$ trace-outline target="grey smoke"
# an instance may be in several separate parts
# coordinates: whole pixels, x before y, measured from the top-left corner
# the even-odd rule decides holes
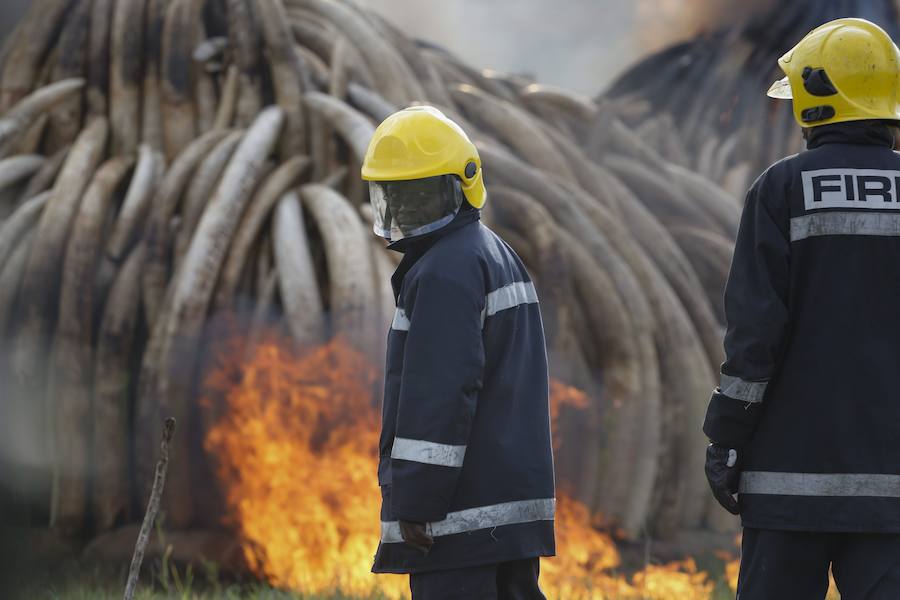
[[[531,75],[543,83],[563,86],[583,93],[594,94],[623,69],[637,60],[643,53],[640,42],[634,35],[636,20],[635,4],[627,0],[362,0],[364,4],[372,7],[411,36],[437,43],[458,55],[471,65],[505,72]]]
[[[596,94],[617,75],[648,53],[693,35],[699,31],[738,21],[772,4],[772,0],[357,0],[380,12],[410,35],[442,45],[475,66],[531,75],[542,82],[566,87],[582,93]],[[31,0],[0,0],[0,40],[5,39],[24,13]]]
[[[541,82],[565,87],[589,95],[597,94],[616,76],[649,53],[693,36],[699,32],[739,22],[772,5],[772,0],[361,0],[401,27],[407,34],[440,44],[475,66],[506,72],[529,74]]]
[[[634,3],[639,25],[634,32],[634,36],[642,48],[649,52],[661,49],[673,43],[689,39],[702,32],[740,24],[749,18],[761,12],[768,10],[775,4],[775,0],[639,0]]]

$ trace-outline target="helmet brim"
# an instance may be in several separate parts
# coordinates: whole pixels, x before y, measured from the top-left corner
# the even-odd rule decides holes
[[[793,93],[789,79],[786,75],[785,77],[773,83],[767,93],[767,96],[774,99],[787,100],[793,100]]]

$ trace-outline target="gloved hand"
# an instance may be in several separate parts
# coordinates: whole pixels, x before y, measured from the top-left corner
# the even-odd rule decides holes
[[[719,504],[729,512],[735,515],[740,513],[739,504],[733,495],[737,493],[740,474],[740,470],[737,464],[738,456],[736,450],[713,444],[707,446],[705,472],[713,494]]]
[[[399,521],[401,534],[403,541],[426,556],[429,552],[431,547],[434,543],[433,537],[427,533],[425,524],[405,521]]]

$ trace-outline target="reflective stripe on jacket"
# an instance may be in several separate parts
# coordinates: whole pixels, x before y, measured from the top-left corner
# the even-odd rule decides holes
[[[704,430],[716,443],[742,449],[740,495],[743,524],[747,527],[809,531],[900,532],[900,334],[900,156],[892,150],[894,139],[888,127],[870,122],[827,126],[812,130],[808,150],[777,163],[759,178],[748,194],[725,295],[728,326],[725,340],[726,356],[720,384],[710,403]]]
[[[422,242],[411,242],[393,280],[398,302],[388,341],[379,471],[383,499],[381,539],[373,570],[402,573],[459,568],[553,554],[554,483],[548,405],[548,374],[545,344],[536,290],[521,261],[501,239],[479,222],[477,211],[465,211],[449,226]],[[402,542],[398,520],[424,522],[436,543],[426,557]]]

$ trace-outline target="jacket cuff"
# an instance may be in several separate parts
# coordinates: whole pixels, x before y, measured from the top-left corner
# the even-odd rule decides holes
[[[391,513],[397,520],[416,523],[432,523],[446,519],[447,514],[439,511],[429,510],[420,506],[416,507],[410,507],[402,506],[392,502],[391,507]]]
[[[421,522],[433,522],[445,519],[450,508],[460,469],[393,458],[392,462],[392,484],[391,508],[393,516],[406,521]]]
[[[703,431],[713,443],[730,448],[741,449],[750,442],[761,412],[761,404],[731,397],[723,393],[721,389],[717,388],[712,394],[703,427]]]

